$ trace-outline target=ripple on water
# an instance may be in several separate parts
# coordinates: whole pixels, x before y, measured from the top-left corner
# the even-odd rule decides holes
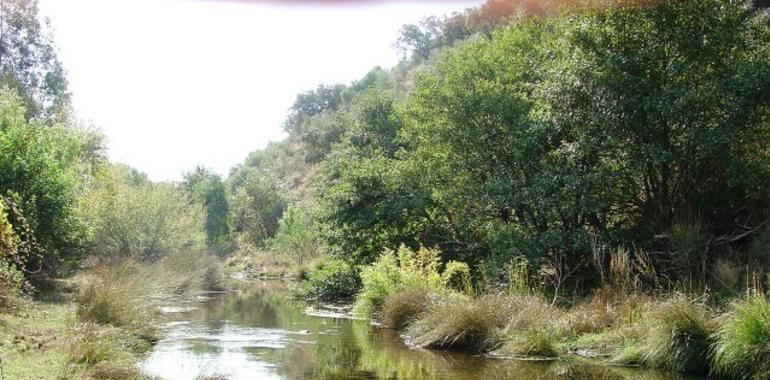
[[[201,377],[223,377],[229,379],[280,379],[273,365],[259,360],[262,350],[283,349],[287,344],[287,332],[283,330],[245,327],[227,324],[219,328],[211,328],[190,324],[178,324],[170,326],[167,337],[160,341],[144,363],[142,370],[148,376],[171,380],[193,379]]]

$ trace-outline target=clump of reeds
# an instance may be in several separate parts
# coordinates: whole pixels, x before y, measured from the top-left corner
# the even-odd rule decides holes
[[[501,352],[511,355],[522,357],[549,358],[555,358],[560,355],[556,345],[556,338],[553,334],[548,332],[543,329],[532,329],[522,333],[518,334],[502,348]]]
[[[770,378],[770,304],[764,296],[756,294],[745,299],[733,302],[726,313],[721,317],[720,326],[715,335],[712,366],[715,373],[724,376],[739,378]]]
[[[708,372],[713,330],[713,311],[700,300],[689,299],[683,296],[675,296],[663,302],[651,304],[648,311],[650,330],[644,342],[640,348],[640,359],[643,364],[653,367],[665,368],[681,372],[696,373]]]
[[[428,291],[421,289],[412,289],[390,295],[384,301],[380,315],[380,322],[386,326],[398,329],[403,329],[416,320],[429,308],[431,301],[431,296]]]
[[[149,341],[157,340],[157,332],[152,324],[153,314],[155,310],[152,300],[152,295],[156,292],[154,279],[150,278],[148,269],[134,262],[125,261],[114,265],[95,269],[88,278],[76,300],[79,304],[78,317],[81,321],[129,329],[136,334]]]
[[[146,342],[123,330],[112,326],[105,326],[88,322],[75,325],[73,336],[70,341],[69,359],[72,363],[84,366],[91,379],[138,379],[140,376],[133,362],[136,360],[136,356],[148,350],[150,346]]]
[[[412,339],[415,344],[423,347],[465,350],[476,352],[488,351],[499,347],[504,341],[504,330],[509,322],[509,317],[513,311],[513,303],[504,297],[493,295],[487,295],[470,301],[460,297],[445,297],[432,304],[430,310],[424,313],[423,317],[411,324],[407,329],[406,335]]]

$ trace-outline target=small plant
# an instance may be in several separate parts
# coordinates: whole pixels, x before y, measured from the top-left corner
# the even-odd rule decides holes
[[[713,372],[719,375],[740,378],[767,378],[770,374],[770,304],[764,296],[755,294],[746,299],[734,302],[727,313],[722,317],[721,324],[715,335],[713,354]]]
[[[103,326],[93,323],[82,323],[75,326],[73,337],[70,342],[69,361],[87,368],[91,379],[138,379],[139,375],[133,363],[136,359],[135,355],[139,355],[145,352],[150,348],[149,344],[122,330],[111,326]]]
[[[138,281],[142,268],[134,262],[125,261],[110,267],[95,268],[93,275],[87,282],[77,298],[79,305],[78,316],[82,321],[91,322],[118,327],[129,327],[133,329],[150,330],[152,329],[149,323],[153,309],[149,298],[152,293],[148,288],[150,281]]]
[[[354,313],[360,316],[371,318],[379,312],[386,298],[391,295],[409,289],[424,289],[438,292],[446,290],[446,284],[439,271],[439,251],[422,247],[418,251],[413,251],[402,245],[398,251],[386,250],[375,263],[363,269],[361,273],[362,289],[356,299]]]

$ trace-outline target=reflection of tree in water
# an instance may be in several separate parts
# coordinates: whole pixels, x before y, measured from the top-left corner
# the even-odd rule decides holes
[[[511,378],[532,379],[571,378],[578,379],[642,379],[646,380],[681,379],[679,375],[612,367],[582,360],[571,359],[545,363],[498,359],[454,352],[406,348],[396,330],[376,328],[364,321],[312,317],[303,313],[304,306],[290,300],[287,283],[276,281],[254,281],[233,284],[234,292],[210,301],[202,311],[204,320],[214,324],[222,324],[226,320],[245,326],[282,329],[289,332],[289,345],[284,349],[259,349],[252,353],[261,360],[274,365],[278,374],[288,379],[397,379],[435,380]],[[310,335],[297,334],[298,330],[310,330]]]

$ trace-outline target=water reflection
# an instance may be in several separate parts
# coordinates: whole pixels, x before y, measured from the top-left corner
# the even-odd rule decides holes
[[[192,310],[185,305],[172,305],[178,312],[169,314],[166,338],[159,343],[143,365],[143,372],[152,378],[167,379],[409,379],[423,380],[446,379],[636,379],[655,380],[682,379],[679,375],[611,367],[573,360],[547,363],[504,360],[451,352],[411,349],[405,346],[395,331],[376,328],[363,321],[317,317],[303,314],[304,306],[289,300],[287,293],[289,283],[277,281],[234,282],[234,291],[224,294],[215,295]]]

